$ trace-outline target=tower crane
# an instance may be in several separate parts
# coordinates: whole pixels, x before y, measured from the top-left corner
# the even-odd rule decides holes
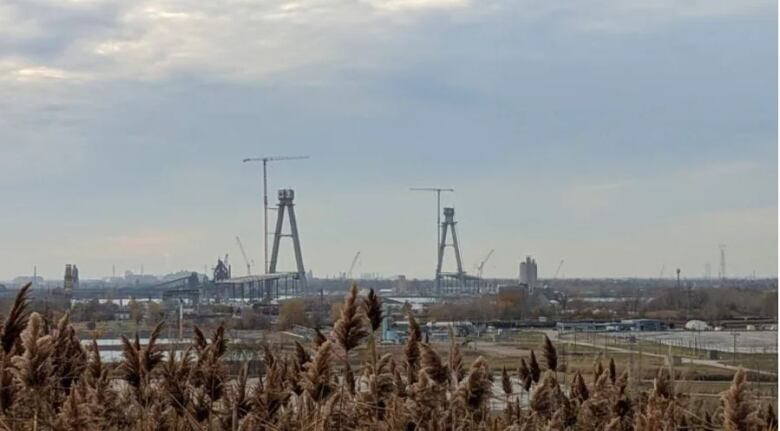
[[[248,258],[242,243],[239,236],[236,236],[236,240],[240,250],[242,254],[246,264],[247,271],[247,275],[251,275],[251,266],[250,259]]]
[[[494,249],[491,249],[486,256],[480,263],[477,268],[477,276],[482,279],[483,270],[486,263],[490,258],[494,252]]]
[[[352,275],[353,271],[355,268],[361,253],[359,250],[355,255],[352,261],[348,271],[347,276],[348,279],[352,279]]]

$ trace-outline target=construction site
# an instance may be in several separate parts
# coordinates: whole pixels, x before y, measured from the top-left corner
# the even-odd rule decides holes
[[[319,330],[326,331],[338,316],[338,307],[353,282],[365,293],[369,288],[381,295],[384,316],[378,336],[386,351],[402,356],[401,346],[407,341],[409,315],[421,322],[426,341],[444,346],[455,336],[469,358],[485,357],[493,368],[516,367],[517,358],[524,356],[545,336],[558,343],[563,383],[589,371],[594,357],[613,357],[619,368],[629,370],[636,385],[650,387],[655,369],[662,366],[673,367],[677,379],[695,387],[694,395],[707,401],[727,386],[736,368],[746,368],[760,395],[773,400],[777,392],[777,279],[729,279],[726,275],[725,246],[719,246],[720,262],[718,276],[682,280],[680,268],[664,279],[664,267],[657,279],[572,279],[559,277],[565,265],[563,258],[553,264],[552,277],[541,279],[536,258],[530,255],[516,263],[514,278],[490,278],[484,270],[496,250],[490,249],[468,272],[464,262],[455,207],[442,205],[442,193],[455,193],[454,188],[414,187],[409,191],[431,193],[436,198],[436,243],[430,245],[431,276],[423,279],[360,277],[355,272],[362,258],[360,250],[345,260],[348,264],[336,277],[314,278],[306,265],[305,236],[310,220],[305,202],[296,201],[296,191],[285,187],[269,194],[267,167],[268,163],[308,158],[304,156],[249,158],[244,163],[262,163],[263,227],[263,265],[258,269],[238,234],[234,238],[239,257],[223,251],[204,272],[181,272],[162,277],[128,272],[99,281],[80,280],[77,264],[67,264],[61,282],[45,281],[33,274],[30,306],[53,318],[67,311],[81,332],[99,334],[100,354],[106,362],[121,361],[119,337],[137,333],[144,337],[160,321],[168,322],[161,343],[176,350],[192,337],[194,328],[226,325],[232,342],[230,360],[261,364],[263,346],[272,345],[291,352],[296,341],[310,342]],[[8,302],[17,292],[15,285],[0,291],[0,300]],[[281,261],[293,262],[290,268],[281,267]]]

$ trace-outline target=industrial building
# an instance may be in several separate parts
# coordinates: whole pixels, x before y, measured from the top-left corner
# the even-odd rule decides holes
[[[537,265],[535,261],[531,256],[527,256],[525,261],[520,263],[519,272],[519,282],[528,286],[529,294],[533,294],[535,288],[537,283]]]
[[[423,335],[428,339],[442,342],[450,340],[450,330],[456,337],[466,337],[476,332],[475,326],[472,322],[466,321],[454,321],[452,322],[434,322],[420,323],[420,328]],[[383,319],[381,340],[385,343],[394,344],[398,344],[406,342],[408,335],[408,320],[401,320],[391,321],[389,318]]]
[[[63,287],[66,292],[72,292],[73,289],[79,289],[79,274],[77,266],[74,264],[66,264],[65,268],[65,272],[63,284]]]

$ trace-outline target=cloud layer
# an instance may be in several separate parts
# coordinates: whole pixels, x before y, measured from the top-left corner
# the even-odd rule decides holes
[[[296,187],[306,260],[318,275],[342,272],[356,250],[362,250],[364,271],[428,277],[432,270],[432,199],[407,192],[408,186],[445,185],[458,189],[446,202],[457,206],[467,263],[478,261],[491,247],[497,250],[485,273],[512,277],[520,257],[529,252],[548,264],[566,258],[568,276],[655,275],[662,264],[682,266],[692,275],[717,258],[717,243],[727,242],[734,273],[777,274],[777,209],[777,5],[770,1],[589,1],[560,3],[537,0],[193,1],[5,1],[0,8],[0,194],[5,209],[0,216],[0,280],[37,266],[43,274],[58,278],[64,263],[77,262],[87,276],[106,275],[114,263],[121,269],[145,266],[147,272],[200,268],[227,252],[238,256],[233,237],[239,233],[256,261],[261,261],[258,171],[239,162],[243,157],[273,154],[311,154],[311,161],[273,165],[271,188]]]

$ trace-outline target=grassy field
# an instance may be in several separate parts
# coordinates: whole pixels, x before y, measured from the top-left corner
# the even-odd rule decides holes
[[[671,347],[643,339],[637,339],[635,343],[606,334],[588,334],[579,333],[575,345],[573,334],[568,334],[556,343],[559,356],[559,377],[562,382],[569,382],[577,371],[591,382],[593,378],[594,363],[600,360],[606,368],[610,358],[614,360],[618,374],[629,368],[634,385],[649,389],[659,367],[668,367],[665,359],[669,353],[677,357],[705,360],[709,357],[705,351],[676,346]],[[466,362],[470,363],[479,357],[484,357],[495,374],[505,368],[515,374],[522,357],[528,358],[532,348],[536,351],[538,359],[541,363],[540,349],[544,338],[544,331],[522,331],[496,339],[490,335],[478,338],[458,339]],[[727,389],[734,374],[734,370],[701,364],[675,364],[674,371],[677,383],[695,398],[717,397],[719,393]],[[777,371],[777,354],[720,353],[719,364],[734,365],[750,370]],[[271,343],[275,352],[294,354],[294,339],[278,333],[268,333],[265,339],[233,346],[242,352],[241,358],[262,357],[262,342]],[[146,325],[127,321],[98,322],[95,332],[107,336],[116,336],[146,330]],[[777,377],[748,372],[750,388],[761,396],[774,400],[777,395]],[[383,353],[392,353],[397,362],[403,361],[403,345],[380,345],[379,350]],[[449,348],[449,342],[434,342],[434,347],[445,359]],[[356,366],[366,359],[365,346],[355,350],[362,353],[354,356]],[[79,332],[85,336],[94,332],[79,324]]]

